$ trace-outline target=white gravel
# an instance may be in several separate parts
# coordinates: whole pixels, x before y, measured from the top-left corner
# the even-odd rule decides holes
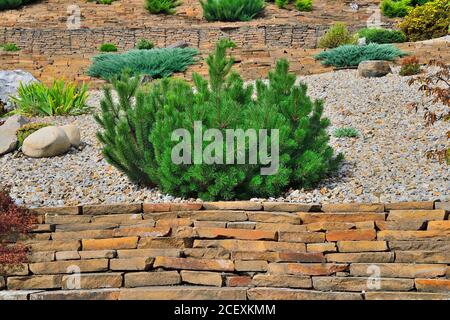
[[[448,123],[440,122],[431,127],[424,126],[423,111],[416,112],[408,110],[406,105],[411,102],[419,102],[422,98],[416,87],[409,87],[406,83],[409,77],[399,77],[395,68],[394,73],[382,78],[367,79],[358,77],[356,70],[346,70],[298,78],[307,83],[311,97],[325,99],[325,115],[331,119],[330,132],[339,127],[354,127],[361,135],[357,138],[331,138],[331,145],[345,156],[345,162],[337,175],[324,181],[314,190],[292,190],[283,196],[272,200],[322,203],[335,202],[385,202],[431,200],[437,199],[450,200],[450,167],[435,160],[426,159],[426,150],[448,146],[445,133],[448,129]],[[85,145],[81,151],[73,149],[65,156],[43,159],[30,159],[17,152],[0,157],[0,184],[12,184],[12,195],[18,203],[34,206],[53,205],[69,205],[90,203],[190,201],[195,199],[182,199],[163,194],[157,190],[138,187],[130,183],[127,178],[104,160],[101,153],[101,147],[95,136],[98,127],[91,115],[38,119],[41,121],[63,124],[73,123],[80,127]],[[101,97],[101,92],[91,92],[90,103],[97,108]],[[437,110],[443,106],[429,106]]]

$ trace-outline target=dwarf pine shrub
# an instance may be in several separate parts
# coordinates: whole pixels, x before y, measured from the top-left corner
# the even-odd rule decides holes
[[[148,186],[157,186],[164,192],[183,197],[199,197],[205,200],[224,199],[224,200],[276,196],[291,187],[300,188],[311,188],[323,178],[336,170],[342,159],[342,155],[336,155],[328,143],[329,139],[326,129],[330,123],[328,119],[322,117],[323,101],[313,101],[306,95],[307,89],[305,84],[295,85],[296,75],[288,73],[288,63],[285,59],[277,62],[275,70],[270,72],[268,84],[257,80],[256,88],[252,85],[245,86],[241,77],[231,69],[235,59],[227,56],[227,49],[235,45],[228,40],[221,40],[206,61],[209,67],[209,81],[197,74],[193,75],[195,90],[183,80],[165,78],[155,82],[143,92],[139,87],[139,79],[124,76],[111,82],[118,94],[120,103],[113,102],[111,88],[105,88],[105,97],[101,103],[101,113],[95,117],[102,129],[97,135],[103,146],[103,153],[108,162],[126,174],[133,182]],[[279,154],[279,162],[274,175],[263,175],[261,169],[268,166],[261,163],[265,157],[260,149],[254,150],[260,162],[251,164],[250,139],[239,142],[232,139],[231,144],[220,143],[211,149],[211,141],[218,142],[220,137],[225,137],[228,130],[267,129],[267,134],[259,140],[260,145],[266,143],[272,156]],[[194,150],[187,148],[179,149],[181,141],[190,147],[196,134],[196,128],[205,133],[204,138]],[[243,155],[247,161],[239,164],[233,161],[228,164],[215,160],[228,158],[229,154],[233,160]],[[278,153],[271,143],[276,136],[274,129],[278,129]],[[173,161],[174,154],[186,156],[187,162]],[[207,129],[216,129],[213,135],[207,137]],[[204,153],[194,152],[197,147]],[[180,129],[183,134],[174,136]]]
[[[138,75],[145,74],[149,75],[153,78],[157,78],[170,76],[174,72],[183,72],[187,67],[195,62],[194,58],[198,53],[196,49],[190,48],[159,48],[161,49],[141,50],[135,49],[124,53],[118,54],[106,53],[93,57],[92,63],[88,70],[88,75],[106,80],[119,76],[126,70],[132,75]]]
[[[395,59],[406,55],[407,54],[390,44],[380,44],[372,43],[364,46],[352,45],[345,45],[329,50],[323,51],[316,55],[315,54],[315,59],[320,60],[323,65],[332,66],[339,68],[357,66],[360,62],[370,60],[386,60],[391,61]]]

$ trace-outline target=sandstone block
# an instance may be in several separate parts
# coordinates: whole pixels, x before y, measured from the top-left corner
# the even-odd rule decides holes
[[[229,287],[247,287],[251,286],[252,282],[252,278],[249,276],[227,276],[226,279],[226,286]]]
[[[117,254],[115,250],[93,250],[91,251],[80,251],[78,252],[80,256],[81,259],[110,259],[115,258]]]
[[[156,268],[161,267],[169,269],[176,269],[195,270],[218,271],[234,271],[234,265],[231,260],[209,259],[182,258],[164,257],[156,257],[153,267]]]
[[[76,251],[81,249],[80,241],[76,240],[51,240],[47,241],[43,241],[28,243],[28,244],[32,252],[43,251]]]
[[[119,300],[246,300],[246,288],[228,288],[224,287],[222,288],[208,287],[190,286],[175,286],[173,287],[154,287],[130,289],[124,289],[120,291]]]
[[[258,202],[248,201],[225,201],[223,202],[207,202],[203,203],[203,207],[207,210],[246,210],[250,211],[255,210],[261,210],[262,208],[262,204]]]
[[[268,269],[268,273],[279,274],[305,275],[329,275],[344,271],[348,270],[348,265],[346,264],[322,263],[323,264],[315,263],[270,263]]]
[[[122,259],[140,257],[153,257],[160,256],[179,257],[182,251],[178,249],[129,249],[127,250],[118,250],[117,252],[118,258]]]
[[[215,259],[229,259],[230,257],[230,251],[220,248],[188,248],[182,250],[183,256],[188,257],[194,258]]]
[[[335,243],[309,243],[311,244],[307,244],[307,252],[316,253],[335,252],[337,251],[337,248]]]
[[[257,222],[255,228],[255,229],[260,230],[264,230],[278,232],[306,232],[307,230],[307,225],[302,225],[286,223],[269,223]]]
[[[313,211],[311,210],[315,208],[318,206],[313,205],[296,203],[270,202],[263,202],[264,211],[269,211],[290,212],[296,212],[300,211],[304,212]]]
[[[92,218],[92,222],[97,223],[116,223],[124,225],[138,223],[143,220],[142,219],[142,215],[138,213],[134,213],[136,214],[115,214],[101,215],[93,216]]]
[[[445,220],[446,213],[445,210],[391,210],[388,215],[386,221],[400,221],[405,220],[409,221],[414,220],[428,221],[439,220]]]
[[[55,240],[70,240],[93,239],[101,239],[110,238],[114,237],[114,230],[86,230],[82,231],[72,231],[56,232],[52,234],[52,239]]]
[[[316,243],[325,242],[325,235],[324,233],[316,232],[280,232],[279,235],[279,241],[292,242],[312,243]]]
[[[148,257],[134,257],[136,258],[120,259],[111,259],[110,262],[110,269],[116,271],[145,271],[150,269],[154,261],[154,258]]]
[[[182,280],[182,281],[188,283],[192,284],[210,286],[214,286],[221,287],[223,283],[223,281],[221,273],[202,271],[182,271],[180,272]]]
[[[234,262],[235,266],[235,270],[241,272],[248,272],[252,271],[257,272],[263,272],[267,271],[268,265],[267,261],[257,260],[237,260],[235,261]]]
[[[330,242],[333,241],[350,241],[367,240],[365,241],[375,240],[376,236],[377,235],[375,230],[373,229],[358,229],[356,230],[333,231],[328,231],[326,234],[326,240]]]
[[[157,220],[156,225],[158,227],[172,227],[172,228],[176,227],[187,226],[191,226],[193,225],[193,221],[189,218],[171,218],[169,219],[163,219]]]
[[[326,213],[300,212],[298,214],[304,224],[314,223],[321,222],[348,222],[346,223],[369,221],[384,221],[386,214],[381,212],[353,212],[347,213],[343,212],[339,213]]]
[[[34,274],[64,274],[76,272],[99,272],[108,270],[108,259],[93,259],[91,260],[73,260],[48,262],[38,263],[33,263],[29,265],[30,271]]]
[[[162,286],[175,285],[181,283],[181,277],[177,271],[163,271],[159,272],[133,272],[124,274],[124,279],[125,287],[134,287],[157,286]]]
[[[418,220],[406,221],[402,220],[404,221],[376,221],[376,225],[377,227],[380,231],[387,230],[412,230],[414,231],[423,229],[426,225],[426,221]]]
[[[428,222],[427,230],[442,230],[449,231],[450,229],[450,220],[447,220],[443,221],[432,221]]]
[[[243,211],[232,211],[210,210],[203,210],[205,211],[183,212],[179,212],[178,215],[183,218],[189,218],[193,220],[204,221],[223,221],[227,222],[246,221],[247,219],[247,214]]]
[[[417,291],[422,292],[437,292],[446,293],[450,295],[450,279],[415,279],[415,285],[417,289]]]
[[[312,288],[312,282],[310,277],[303,277],[296,275],[288,275],[266,274],[258,274],[253,277],[252,282],[253,285],[259,287],[271,287],[294,288]]]
[[[378,290],[391,291],[408,291],[414,289],[414,279],[399,279],[379,278],[377,285],[379,286],[374,286],[373,279],[362,277],[312,277],[314,289],[322,291],[353,291],[357,292]]]
[[[309,290],[298,289],[278,288],[252,288],[247,291],[248,299],[251,300],[362,300],[361,294],[357,293],[331,292],[324,292]]]
[[[395,262],[410,263],[443,263],[450,264],[450,251],[443,251],[439,252],[435,251],[395,251]]]
[[[134,236],[145,237],[163,237],[169,235],[170,231],[171,231],[170,227],[150,227],[134,226],[132,227],[122,227],[114,230],[114,237],[130,237]]]
[[[350,265],[350,274],[354,276],[365,276],[370,275],[373,271],[374,264],[378,269],[380,273],[380,277],[405,278],[431,278],[445,275],[446,271],[446,265],[442,264],[419,264],[397,263],[382,263],[372,264],[358,263],[354,263]]]
[[[83,205],[82,210],[83,215],[96,215],[117,214],[121,214],[138,213],[142,212],[142,204],[138,203],[133,204],[112,204],[90,205]]]
[[[278,212],[247,212],[248,217],[249,221],[269,223],[282,223],[295,224],[299,225],[301,222],[300,218],[295,214],[294,213]]]
[[[438,241],[439,240],[450,240],[450,231],[436,230],[414,231],[385,230],[377,232],[377,238],[380,240],[386,240],[390,241],[397,240],[409,240],[430,239]]]
[[[55,256],[56,258],[56,260],[75,260],[80,259],[80,256],[78,251],[59,251],[61,252],[56,252]]]
[[[440,293],[436,293],[414,292],[368,292],[364,295],[366,300],[447,300],[450,298],[450,294]]]
[[[206,228],[225,228],[227,227],[227,222],[223,221],[193,221],[194,227],[201,228],[205,227]],[[235,222],[238,223],[244,223],[242,222]],[[234,222],[229,222],[228,224],[231,223],[233,223]]]
[[[433,210],[434,208],[434,202],[432,201],[424,201],[422,202],[407,202],[393,203],[385,204],[385,210],[389,211],[392,210]]]
[[[71,290],[46,291],[34,293],[30,293],[30,300],[117,300],[119,297],[119,289],[113,289],[108,288],[108,289]]]
[[[413,250],[420,251],[440,251],[438,252],[446,251],[450,251],[450,241],[441,241],[421,240],[423,241],[417,240],[410,241],[389,241],[389,247],[391,251],[415,251]]]
[[[101,250],[124,249],[133,249],[137,247],[138,237],[124,237],[122,238],[98,239],[86,239],[82,240],[82,246],[83,250]]]
[[[138,245],[138,249],[161,249],[165,248],[170,249],[180,249],[192,247],[192,240],[188,238],[176,238],[172,237],[162,238],[152,238],[146,237],[140,239]]]
[[[62,281],[63,289],[79,290],[80,289],[90,289],[113,288],[120,288],[122,285],[122,273],[89,273],[91,274],[67,275],[63,275]]]
[[[325,256],[327,262],[351,263],[359,262],[370,263],[383,263],[394,262],[394,252],[362,252],[360,253],[330,253]]]
[[[235,229],[248,229],[250,230],[255,229],[256,224],[255,222],[245,221],[243,222],[230,222],[226,224],[227,229],[228,228]]]
[[[273,241],[261,241],[239,240],[194,240],[194,248],[209,247],[221,248],[226,249],[232,251],[275,251],[279,252],[281,251],[298,252],[305,252],[306,248],[304,243],[275,242]]]
[[[276,240],[276,233],[271,231],[257,230],[238,229],[222,228],[194,228],[194,232],[196,233],[198,237],[205,238],[231,238],[247,240]]]
[[[384,204],[366,204],[350,203],[348,204],[323,204],[321,208],[323,212],[384,212]]]
[[[32,290],[41,289],[56,289],[61,288],[61,275],[44,275],[42,276],[28,276],[8,277],[7,282],[7,286],[9,290],[27,290],[34,289]]]
[[[338,242],[337,243],[339,252],[363,252],[380,251],[384,251],[388,250],[387,242],[383,241],[340,241]]]

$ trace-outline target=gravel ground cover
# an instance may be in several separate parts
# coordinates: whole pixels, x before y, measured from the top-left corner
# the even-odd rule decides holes
[[[445,134],[448,123],[440,122],[431,127],[424,126],[423,111],[414,112],[408,109],[407,103],[422,101],[423,97],[417,90],[417,86],[411,87],[407,84],[409,77],[398,76],[398,68],[394,68],[394,73],[381,78],[360,78],[355,70],[345,70],[298,78],[307,83],[311,97],[325,99],[325,115],[331,119],[330,135],[336,128],[353,127],[359,132],[358,138],[336,138],[331,135],[331,145],[345,156],[345,162],[336,175],[325,180],[314,190],[291,190],[270,200],[315,203],[354,202],[385,202],[431,200],[435,199],[448,200],[450,196],[450,171],[447,165],[426,158],[425,154],[428,150],[445,146],[447,142]],[[90,114],[74,117],[60,117],[32,119],[57,124],[75,123],[81,129],[83,144],[81,150],[73,149],[67,154],[59,157],[40,159],[27,158],[19,152],[8,154],[0,158],[0,183],[12,185],[12,195],[18,203],[34,206],[70,205],[91,203],[193,201],[199,199],[181,199],[162,193],[156,189],[143,188],[130,183],[127,178],[104,160],[95,134],[99,127]],[[89,102],[94,108],[98,108],[102,93],[98,91],[91,91]],[[428,106],[437,109],[443,106]]]

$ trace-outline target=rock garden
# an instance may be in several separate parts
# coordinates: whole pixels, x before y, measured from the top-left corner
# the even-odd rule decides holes
[[[320,1],[209,1],[164,2],[152,1],[127,4],[118,1],[77,4],[80,10],[92,9],[83,19],[95,19],[91,12],[120,10],[132,15],[127,9],[136,8],[135,18],[155,17],[155,25],[159,25],[163,17],[177,22],[192,21],[198,26],[227,24],[238,28],[257,28],[272,21],[314,25],[314,37],[308,36],[303,44],[287,43],[285,52],[304,52],[314,67],[305,73],[296,67],[295,54],[276,55],[260,77],[248,76],[261,64],[243,55],[241,49],[250,47],[243,43],[239,32],[212,36],[209,48],[194,45],[189,37],[175,41],[166,34],[162,44],[160,37],[133,37],[134,44],[129,43],[128,35],[110,37],[92,48],[94,52],[82,74],[48,78],[15,62],[0,72],[0,184],[11,186],[11,194],[17,203],[32,206],[74,205],[86,203],[153,202],[251,199],[313,203],[362,202],[385,202],[448,199],[450,172],[448,168],[448,56],[439,49],[448,45],[448,3],[444,1],[362,3],[349,5],[339,3],[337,15],[346,22],[351,11],[360,16],[362,8],[371,5],[381,9],[382,27],[359,27],[355,24],[325,21],[329,6]],[[167,159],[176,142],[170,142],[170,132],[180,127],[190,130],[193,122],[186,121],[193,116],[192,121],[202,121],[221,128],[286,128],[280,143],[280,169],[274,177],[255,174],[259,166],[237,165],[208,165],[176,166]],[[9,54],[33,54],[40,45],[37,39],[27,46],[8,29],[8,19],[16,15],[26,29],[25,17],[42,8],[42,1],[0,2],[4,26],[3,60]],[[61,6],[49,0],[47,16]],[[266,47],[272,60],[272,47],[283,47],[282,41]],[[239,13],[233,6],[241,2],[246,4]],[[424,20],[436,21],[433,27],[425,27]],[[429,45],[426,53],[412,49]],[[203,41],[203,28],[199,27],[199,43]],[[54,25],[52,30],[64,32],[61,25]],[[54,51],[54,60],[63,54]],[[366,23],[361,15],[359,25]]]

